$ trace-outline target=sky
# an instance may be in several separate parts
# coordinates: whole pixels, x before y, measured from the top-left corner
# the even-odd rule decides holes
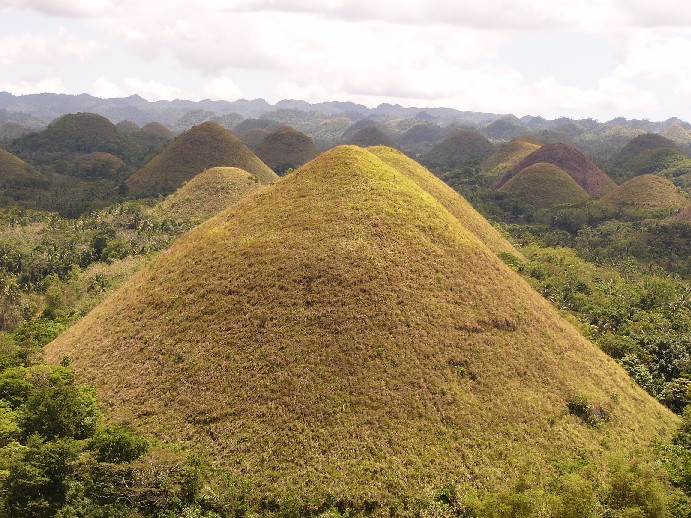
[[[105,98],[138,94],[147,99],[265,99],[273,104],[282,99],[354,101],[371,107],[384,103],[549,117],[590,117],[603,121],[619,116],[663,120],[674,116],[691,122],[691,3],[686,0],[172,0],[0,0],[0,90],[18,94],[47,92],[94,95]]]

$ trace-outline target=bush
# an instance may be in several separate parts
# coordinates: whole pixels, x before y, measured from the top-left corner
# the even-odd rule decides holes
[[[98,431],[90,440],[88,444],[88,448],[96,452],[96,459],[100,462],[121,463],[130,462],[137,459],[148,451],[148,441],[144,438],[138,436],[126,428],[118,426],[114,426]]]
[[[570,413],[579,417],[587,424],[591,426],[598,426],[609,420],[610,416],[610,411],[607,405],[593,405],[585,395],[575,395],[568,400],[567,407]]]

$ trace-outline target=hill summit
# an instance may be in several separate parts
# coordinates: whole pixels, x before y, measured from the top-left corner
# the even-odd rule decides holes
[[[609,177],[582,152],[569,144],[559,143],[552,143],[543,146],[529,154],[508,172],[494,187],[498,189],[525,168],[537,163],[545,163],[554,165],[564,171],[592,197],[598,198],[616,186],[613,180]]]
[[[282,126],[265,137],[257,146],[255,152],[258,157],[278,174],[281,175],[290,169],[297,168],[315,157],[321,152],[309,136],[289,126]]]
[[[541,163],[536,163],[525,168],[503,185],[500,190],[517,194],[523,199],[529,202],[537,209],[547,208],[555,205],[580,203],[590,199],[588,193],[579,185],[563,170],[551,164]]]
[[[95,384],[117,417],[164,440],[189,442],[211,454],[246,503],[268,513],[317,514],[334,506],[385,515],[412,514],[451,482],[462,491],[473,489],[497,490],[530,465],[531,477],[547,476],[557,461],[601,462],[606,447],[630,455],[676,423],[673,416],[627,377],[617,364],[584,338],[497,256],[419,181],[398,170],[394,154],[346,146],[328,151],[259,194],[246,198],[188,233],[109,298],[45,349],[53,362],[69,354],[76,369]],[[567,401],[576,393],[611,405],[611,419],[601,428],[592,428],[567,411]]]
[[[171,142],[161,153],[150,160],[144,167],[133,174],[127,179],[126,184],[131,194],[139,197],[170,193],[192,178],[206,169],[217,166],[238,167],[258,177],[263,183],[269,183],[278,177],[236,137],[228,130],[213,122],[205,122],[191,128]]]
[[[689,203],[689,199],[681,193],[677,187],[669,180],[652,174],[645,174],[632,178],[600,198],[602,202],[615,207],[622,208],[648,210],[677,210],[686,207]]]

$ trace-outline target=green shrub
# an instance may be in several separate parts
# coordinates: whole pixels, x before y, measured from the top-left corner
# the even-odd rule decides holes
[[[96,452],[96,459],[100,462],[121,463],[130,462],[137,459],[148,451],[148,441],[144,438],[138,436],[131,431],[123,427],[118,426],[114,426],[99,431],[91,438],[88,444],[88,448]]]
[[[587,424],[591,426],[598,426],[610,419],[610,411],[607,405],[596,405],[591,403],[586,395],[575,395],[568,400],[567,407],[570,413],[579,417]]]

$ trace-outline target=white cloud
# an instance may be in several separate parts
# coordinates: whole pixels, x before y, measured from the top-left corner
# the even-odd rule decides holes
[[[32,77],[13,82],[0,82],[0,91],[4,91],[11,92],[17,95],[23,95],[39,93],[66,93],[68,92],[60,77]]]
[[[231,78],[225,77],[217,77],[204,86],[204,92],[207,97],[213,100],[234,100],[241,97],[241,91],[239,87]]]
[[[0,8],[11,8],[19,10],[31,10],[52,16],[83,17],[90,17],[107,11],[115,6],[111,1],[107,0],[0,0]]]
[[[48,36],[41,34],[25,34],[21,36],[7,36],[0,38],[0,65],[27,64],[55,64],[56,60],[69,61],[77,60],[83,63],[99,50],[99,44],[94,40],[83,40],[74,36],[64,28],[60,28],[56,34]]]
[[[91,89],[91,93],[96,96],[104,99],[111,98],[121,97],[125,95],[122,89],[117,85],[103,78],[98,78],[93,84]]]
[[[162,83],[154,80],[144,80],[130,77],[125,79],[120,85],[103,78],[98,78],[92,85],[89,93],[101,98],[124,97],[137,94],[150,101],[161,100],[172,100],[181,97],[182,91],[180,88]]]

